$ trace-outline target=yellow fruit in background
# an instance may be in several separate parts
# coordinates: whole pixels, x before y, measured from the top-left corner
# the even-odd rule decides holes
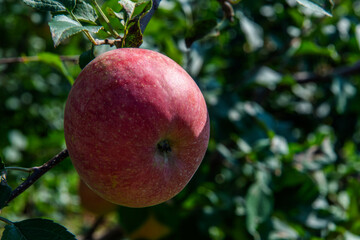
[[[108,201],[104,199],[99,196],[94,192],[81,180],[79,182],[78,195],[79,193],[80,202],[81,206],[86,210],[96,215],[104,215],[115,210],[117,207],[117,205]]]
[[[158,221],[153,214],[150,214],[150,215],[146,221],[137,229],[128,235],[131,240],[142,239],[153,240],[157,240],[168,235],[171,231],[171,229],[167,226]]]

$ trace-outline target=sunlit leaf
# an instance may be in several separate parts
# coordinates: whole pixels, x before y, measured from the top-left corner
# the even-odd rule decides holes
[[[333,0],[296,0],[298,3],[313,10],[314,11],[324,14],[328,16],[332,16],[332,13],[331,13],[333,6],[334,5]]]
[[[136,4],[130,0],[119,0],[119,4],[123,7],[126,12],[128,20],[129,19],[131,19],[135,9]]]
[[[64,64],[58,55],[56,54],[51,53],[47,52],[43,52],[38,54],[39,60],[40,61],[49,65],[53,67],[63,74],[72,85],[74,81],[74,80],[70,73],[68,71]]]
[[[67,16],[63,15],[56,15],[49,23],[51,33],[54,44],[55,47],[59,45],[61,42],[65,40],[71,36],[81,32],[85,31],[93,33],[97,33],[102,27],[103,26],[83,26],[79,23],[71,19]]]
[[[251,234],[256,235],[257,229],[258,226],[269,218],[273,210],[273,199],[272,195],[263,188],[261,184],[254,183],[247,192],[246,197],[246,211],[247,215],[246,219],[246,223],[248,230]]]
[[[23,0],[24,3],[38,10],[47,11],[56,12],[67,11],[65,10],[71,11],[74,9],[76,2],[75,0]]]
[[[107,15],[109,16],[109,20],[112,26],[115,30],[119,32],[123,32],[125,27],[125,13],[121,11],[119,12],[114,11],[114,9],[112,8],[106,8]]]
[[[239,19],[240,23],[240,27],[246,38],[248,46],[249,46],[249,51],[254,51],[260,48],[264,45],[263,32],[264,32],[261,26],[247,17],[243,12],[237,10],[236,15]]]
[[[152,6],[152,1],[150,0],[140,0],[136,2],[136,6],[133,13],[133,17],[135,17],[139,15],[141,15],[148,12],[148,10],[149,12]]]
[[[96,12],[92,6],[84,0],[77,0],[75,9],[73,10],[73,14],[75,15],[78,20],[87,22],[91,23],[95,23],[96,19],[97,21],[97,16]]]
[[[270,89],[274,89],[281,81],[282,79],[282,75],[279,73],[268,67],[267,67],[264,66],[259,68],[251,79],[250,81],[252,81],[259,85],[264,86]]]
[[[320,56],[318,55],[320,55],[329,57],[336,61],[340,59],[339,55],[335,48],[334,49],[331,45],[326,47],[317,45],[317,44],[312,41],[306,40],[302,40],[298,45],[294,46],[292,53],[295,56],[314,55]]]
[[[285,222],[284,222],[277,218],[273,218],[272,220],[272,224],[273,224],[275,230],[270,234],[269,240],[281,240],[279,239],[294,240],[299,239],[299,235],[295,229]]]
[[[341,77],[335,77],[332,83],[331,88],[332,91],[336,98],[336,109],[339,114],[341,114],[345,112],[348,102],[348,100],[355,96],[357,89],[350,82],[345,79]]]

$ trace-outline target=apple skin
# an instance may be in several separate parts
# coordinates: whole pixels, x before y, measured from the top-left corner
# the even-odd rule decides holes
[[[99,56],[88,64],[79,75],[70,92],[66,103],[64,121],[65,140],[72,163],[83,181],[94,191],[99,195],[110,202],[129,207],[145,207],[155,205],[171,199],[183,189],[195,173],[201,162],[207,149],[210,131],[209,117],[205,100],[200,90],[192,78],[174,61],[162,54],[149,50],[134,48],[125,48],[109,51]]]
[[[106,200],[102,198],[94,192],[80,179],[78,189],[78,193],[80,201],[80,205],[86,210],[89,212],[93,213],[95,215],[101,216],[109,213],[116,210],[117,206],[117,205]]]

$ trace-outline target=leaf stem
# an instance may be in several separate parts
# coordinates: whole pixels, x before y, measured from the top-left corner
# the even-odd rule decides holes
[[[104,22],[108,25],[110,33],[114,36],[113,37],[117,39],[121,37],[120,36],[116,31],[111,24],[109,20],[102,10],[101,8],[96,1],[97,0],[91,0],[91,1],[94,5],[97,11],[99,12],[100,16]]]
[[[9,220],[0,216],[0,221],[1,221],[9,225],[14,225],[12,224],[14,223]]]
[[[88,31],[84,30],[84,33],[88,39],[93,43],[91,44],[97,45],[96,41]],[[75,15],[70,11],[68,11],[71,17],[76,21],[82,26],[81,22],[77,19]]]
[[[23,172],[31,173],[35,170],[33,168],[29,168],[17,167],[6,167],[4,168],[8,171],[9,170],[24,171]]]

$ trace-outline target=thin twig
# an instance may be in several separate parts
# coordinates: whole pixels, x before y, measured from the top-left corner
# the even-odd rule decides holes
[[[14,190],[12,192],[6,204],[9,204],[12,200],[18,196],[33,184],[43,175],[48,171],[58,164],[62,161],[69,156],[67,149],[64,149],[59,153],[47,162],[42,165],[43,166],[37,167],[33,167],[34,172],[21,184]]]
[[[18,63],[29,62],[33,62],[40,61],[40,58],[37,56],[26,56],[22,57],[16,57],[4,58],[0,59],[0,64],[5,64]],[[78,62],[79,56],[59,56],[62,61],[68,61],[76,63]]]
[[[295,77],[296,82],[302,84],[312,82],[323,82],[330,81],[336,76],[348,76],[360,73],[360,61],[358,61],[358,62],[351,66],[340,67],[336,69],[334,69],[331,73],[324,75],[319,75],[311,73],[298,73],[294,74],[294,79]]]
[[[122,38],[118,39],[114,39],[116,40],[108,39],[100,40],[96,40],[96,44],[94,45],[100,45],[107,44],[111,46],[111,47],[113,46],[117,46],[115,47],[120,48],[120,46],[122,42]]]
[[[25,172],[30,173],[31,173],[35,170],[33,168],[29,168],[17,167],[5,167],[5,168],[7,171],[12,170]]]
[[[9,225],[12,225],[14,223],[9,220],[0,216],[0,221],[1,221]]]

